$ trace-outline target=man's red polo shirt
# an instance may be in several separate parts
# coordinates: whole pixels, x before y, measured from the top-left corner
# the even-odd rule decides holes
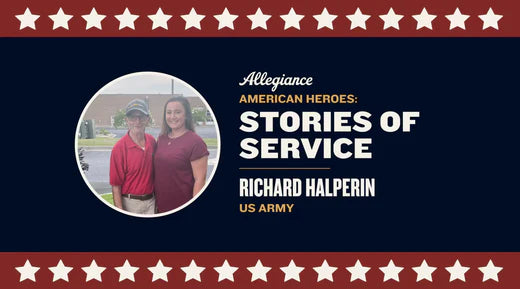
[[[110,160],[110,184],[113,186],[121,186],[122,194],[128,194],[143,195],[152,193],[154,189],[153,184],[153,156],[156,145],[155,139],[150,134],[145,134],[146,143],[144,149],[133,142],[127,132],[113,147]]]

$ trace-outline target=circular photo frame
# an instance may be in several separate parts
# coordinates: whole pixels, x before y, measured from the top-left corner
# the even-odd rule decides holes
[[[183,209],[195,201],[206,189],[214,175],[219,161],[221,144],[218,124],[211,108],[202,95],[190,85],[177,77],[157,72],[137,72],[122,76],[108,83],[93,96],[84,108],[77,125],[75,136],[75,151],[78,167],[85,182],[95,196],[105,204],[117,211],[131,216],[148,218],[165,216]]]

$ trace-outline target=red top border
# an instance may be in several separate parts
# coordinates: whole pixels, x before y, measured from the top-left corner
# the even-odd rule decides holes
[[[187,1],[180,3],[161,0],[139,1],[60,1],[56,0],[44,1],[21,1],[7,0],[0,4],[1,21],[0,36],[5,37],[520,37],[520,2],[516,1],[467,0],[451,1],[441,1],[425,0],[406,4],[401,1],[391,0],[382,2],[373,0],[341,1],[315,1],[311,3],[285,0],[273,1],[243,0]]]

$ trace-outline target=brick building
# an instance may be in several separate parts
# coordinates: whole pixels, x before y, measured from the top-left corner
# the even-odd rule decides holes
[[[83,118],[84,120],[93,119],[96,127],[113,127],[113,118],[118,110],[126,108],[126,106],[132,99],[141,99],[147,101],[148,103],[154,127],[160,127],[162,124],[162,116],[164,108],[164,105],[169,98],[176,96],[183,96],[180,94],[99,94],[90,105]],[[195,96],[186,96],[191,106],[192,110],[206,110],[206,107],[199,97]]]

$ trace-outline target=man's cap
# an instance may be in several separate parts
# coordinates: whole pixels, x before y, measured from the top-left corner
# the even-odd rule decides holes
[[[127,115],[132,111],[137,110],[135,111],[139,111],[148,116],[149,115],[149,111],[148,106],[145,101],[144,101],[140,99],[135,99],[128,103],[128,104],[126,108],[126,115]]]

